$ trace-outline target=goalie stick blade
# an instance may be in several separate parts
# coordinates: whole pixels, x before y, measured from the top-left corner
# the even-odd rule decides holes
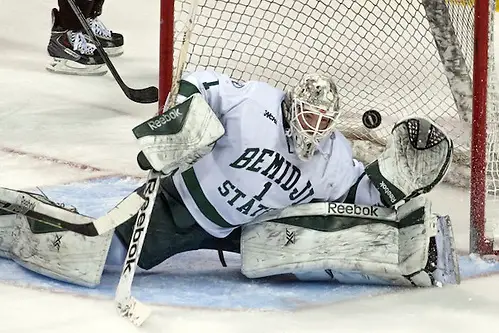
[[[20,214],[56,229],[64,229],[88,236],[97,236],[98,232],[95,227],[93,218],[76,213],[58,206],[53,203],[49,203],[37,196],[26,192],[18,191],[0,187],[0,208],[15,214]]]
[[[45,200],[41,200],[41,196],[38,197],[34,194],[0,187],[0,208],[15,214],[20,214],[56,229],[63,229],[87,236],[93,237],[101,235],[113,229],[123,223],[137,213],[144,201],[138,194],[134,192],[120,202],[104,216],[96,219],[65,209]]]
[[[146,319],[151,315],[151,309],[147,306],[132,297],[131,297],[124,302],[117,302],[117,308],[120,315],[130,320],[133,324],[137,326],[141,326]]]

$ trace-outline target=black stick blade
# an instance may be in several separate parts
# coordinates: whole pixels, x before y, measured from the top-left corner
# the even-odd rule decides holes
[[[135,89],[131,88],[125,89],[125,93],[129,99],[135,102],[147,104],[148,103],[153,103],[158,102],[158,98],[159,92],[157,87],[152,86],[141,89]]]

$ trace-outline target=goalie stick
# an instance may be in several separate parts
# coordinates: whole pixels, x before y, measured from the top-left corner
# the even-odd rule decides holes
[[[99,236],[113,229],[124,222],[135,214],[143,204],[144,200],[135,192],[124,199],[119,203],[105,215],[97,219],[76,213],[61,206],[54,206],[54,203],[40,195],[0,187],[0,208],[10,212],[23,215],[54,227],[71,231],[87,236]]]
[[[120,315],[127,318],[136,326],[140,326],[151,314],[151,310],[147,306],[140,302],[131,295],[131,289],[134,276],[150,220],[153,207],[160,183],[161,172],[158,172],[153,169],[149,172],[147,184],[144,191],[145,202],[138,213],[131,240],[127,253],[121,276],[116,290],[115,299],[115,303]],[[184,29],[182,45],[180,51],[175,75],[173,77],[172,87],[167,99],[164,109],[171,107],[175,102],[179,86],[179,81],[185,65],[191,35],[194,23],[194,18],[197,8],[198,0],[192,0],[189,15],[189,20]]]
[[[99,53],[102,57],[113,76],[124,93],[130,100],[139,103],[154,103],[158,101],[158,88],[153,86],[140,89],[133,89],[126,85],[119,74],[105,51],[88,24],[84,16],[73,0],[67,0],[75,14],[93,43],[95,44]]]
[[[160,181],[161,173],[151,170],[144,190],[144,203],[139,210],[130,242],[125,261],[115,295],[115,301],[116,307],[120,315],[129,319],[135,326],[139,326],[151,315],[151,310],[145,305],[134,298],[131,294],[131,288],[136,269],[145,238],[155,200],[158,190]]]

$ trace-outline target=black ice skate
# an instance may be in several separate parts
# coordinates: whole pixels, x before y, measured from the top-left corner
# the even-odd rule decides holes
[[[87,20],[90,27],[95,36],[97,37],[99,42],[102,46],[108,55],[108,56],[113,57],[120,56],[123,52],[124,39],[123,35],[112,31],[106,28],[106,27],[98,17],[94,18],[88,18]]]
[[[107,69],[101,56],[99,55],[95,45],[89,42],[88,39],[82,32],[63,29],[58,25],[58,11],[54,8],[52,12],[53,24],[50,40],[47,49],[48,53],[54,59],[45,68],[52,72],[64,74],[83,75],[102,75],[106,73]]]

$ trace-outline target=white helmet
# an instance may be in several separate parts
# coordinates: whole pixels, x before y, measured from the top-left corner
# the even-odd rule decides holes
[[[289,94],[291,106],[286,109],[285,116],[290,126],[290,134],[294,143],[295,151],[299,158],[306,161],[312,157],[316,150],[318,145],[322,139],[331,135],[335,128],[340,114],[339,107],[339,98],[336,86],[331,77],[315,74],[310,74],[305,76]]]

